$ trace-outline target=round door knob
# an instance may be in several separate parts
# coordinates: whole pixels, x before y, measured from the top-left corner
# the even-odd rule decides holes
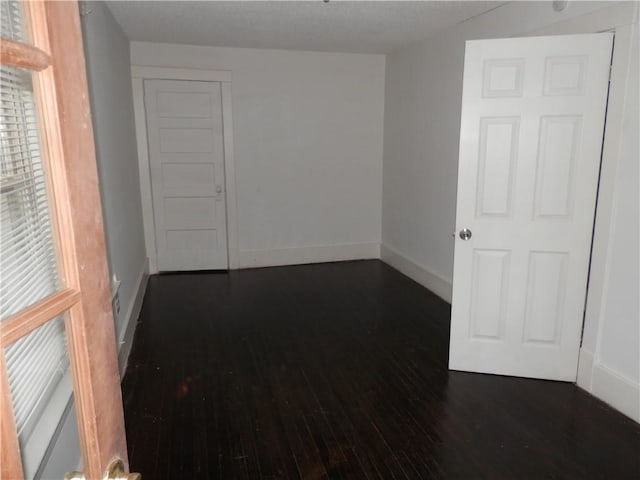
[[[460,238],[465,241],[471,238],[472,234],[471,230],[464,228],[459,233]]]

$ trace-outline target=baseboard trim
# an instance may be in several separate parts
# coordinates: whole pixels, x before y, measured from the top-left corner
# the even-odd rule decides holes
[[[624,377],[604,366],[596,364],[593,369],[592,386],[591,393],[640,424],[640,384]]]
[[[125,313],[125,323],[123,326],[118,343],[118,362],[120,374],[123,375],[126,368],[138,317],[139,317],[149,277],[149,261],[147,257],[137,279],[137,287],[136,292]]]
[[[286,248],[280,249],[250,250],[239,250],[239,269],[303,264],[366,259],[380,259],[380,243],[363,243],[361,244],[348,244]]]
[[[591,392],[592,384],[594,361],[594,357],[593,353],[581,348],[579,354],[577,377],[576,384],[585,390]]]
[[[434,293],[449,303],[451,303],[452,293],[452,284],[438,275],[432,272],[422,265],[413,260],[387,245],[382,244],[380,247],[380,258],[386,263]]]

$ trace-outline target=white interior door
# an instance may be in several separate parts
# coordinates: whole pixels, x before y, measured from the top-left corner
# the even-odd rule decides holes
[[[608,33],[583,35],[472,41],[466,43],[464,74],[458,182],[450,355],[450,369],[570,381],[576,378],[604,124],[613,36]]]
[[[216,82],[161,80],[145,80],[144,86],[154,218],[158,271],[184,271],[228,268],[222,110],[220,84]]]

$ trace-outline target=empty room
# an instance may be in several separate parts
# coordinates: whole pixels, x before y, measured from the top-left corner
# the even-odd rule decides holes
[[[640,479],[640,246],[639,2],[557,1],[40,1],[0,0],[0,201],[0,479],[344,479]]]

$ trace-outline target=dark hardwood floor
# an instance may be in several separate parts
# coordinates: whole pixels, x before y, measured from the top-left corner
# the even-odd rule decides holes
[[[551,479],[640,479],[640,426],[571,384],[447,371],[450,305],[378,260],[214,273],[154,276],[150,281],[123,385],[127,431],[131,467],[147,480],[164,479]]]

